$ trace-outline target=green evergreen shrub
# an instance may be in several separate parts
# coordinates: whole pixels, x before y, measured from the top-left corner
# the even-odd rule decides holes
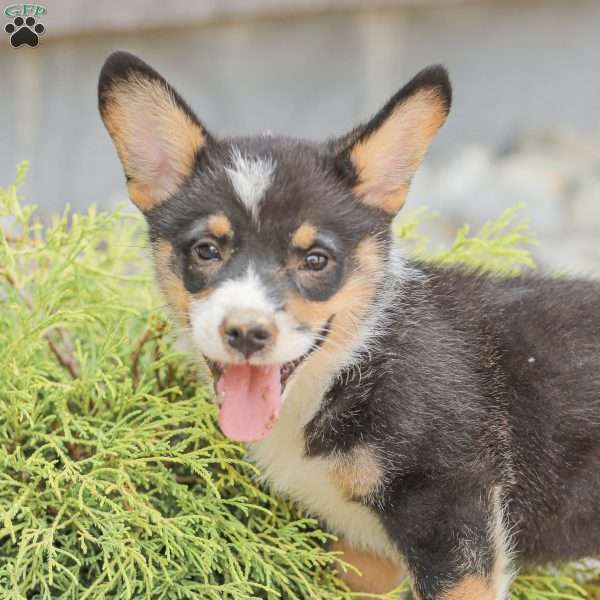
[[[350,598],[330,569],[335,557],[323,548],[330,536],[292,504],[272,495],[259,483],[257,469],[245,460],[243,448],[224,439],[218,431],[208,387],[190,360],[172,348],[173,334],[151,276],[141,218],[119,211],[112,213],[63,214],[46,227],[36,221],[35,207],[24,204],[17,193],[27,169],[21,164],[14,184],[0,191],[0,545],[0,599],[149,599]],[[529,234],[523,225],[513,225],[514,213],[507,213],[474,239],[463,229],[450,252],[427,254],[418,234],[418,214],[398,228],[403,238],[416,243],[415,253],[446,263],[457,260],[474,267],[515,272],[532,261],[523,244]],[[514,586],[515,599],[583,598],[585,582],[595,577],[593,568],[576,564],[564,571],[519,577]]]

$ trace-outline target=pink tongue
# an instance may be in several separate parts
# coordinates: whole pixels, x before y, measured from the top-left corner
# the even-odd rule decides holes
[[[259,367],[246,364],[226,366],[217,384],[217,391],[221,405],[220,411],[219,422],[221,429],[226,436],[234,440],[242,442],[249,442],[261,440],[266,436],[277,420],[281,403],[280,366]]]

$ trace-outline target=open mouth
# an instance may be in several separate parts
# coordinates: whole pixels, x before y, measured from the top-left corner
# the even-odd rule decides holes
[[[316,348],[312,346],[309,351],[300,357],[292,361],[279,365],[279,381],[281,389],[281,393],[283,394],[288,381],[291,376]],[[219,381],[227,369],[241,365],[233,364],[224,364],[213,361],[205,357],[205,360],[210,369],[213,379],[215,387],[215,392],[217,392],[217,403],[220,405],[221,400],[218,393],[217,386]],[[270,369],[271,365],[252,365],[248,363],[244,363],[240,366],[245,366],[257,369]]]
[[[283,364],[263,365],[254,365],[247,362],[223,364],[207,359],[207,363],[213,375],[217,402],[219,409],[219,423],[222,431],[227,437],[240,442],[254,442],[263,439],[269,432],[277,421],[286,385],[292,375],[309,356],[322,345],[328,334],[332,318],[330,318],[319,334],[318,339],[305,354],[292,361]]]

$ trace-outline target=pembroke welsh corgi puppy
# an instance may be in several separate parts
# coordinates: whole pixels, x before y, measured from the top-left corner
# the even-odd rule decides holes
[[[229,438],[248,443],[251,455],[275,488],[292,496],[341,538],[336,546],[363,574],[346,574],[346,582],[360,593],[392,590],[406,572],[411,575],[414,596],[421,600],[499,600],[507,597],[514,560],[529,562],[570,559],[600,552],[600,283],[529,275],[513,278],[493,277],[459,268],[442,268],[401,258],[389,226],[404,203],[412,176],[451,108],[451,88],[445,68],[434,66],[421,71],[370,120],[340,138],[321,142],[266,135],[220,139],[211,134],[177,93],[156,71],[130,53],[116,52],[107,59],[99,79],[99,109],[124,167],[129,195],[147,219],[158,280],[176,318],[190,334],[197,354],[206,360],[214,373],[220,427]]]

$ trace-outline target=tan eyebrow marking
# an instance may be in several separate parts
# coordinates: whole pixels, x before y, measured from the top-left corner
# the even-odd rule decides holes
[[[208,228],[211,234],[218,238],[227,237],[231,237],[233,234],[232,226],[228,218],[222,213],[218,213],[210,216],[208,220]]]
[[[315,227],[307,222],[303,222],[294,233],[292,237],[292,244],[293,246],[301,249],[308,250],[315,242],[317,235],[317,231]]]

